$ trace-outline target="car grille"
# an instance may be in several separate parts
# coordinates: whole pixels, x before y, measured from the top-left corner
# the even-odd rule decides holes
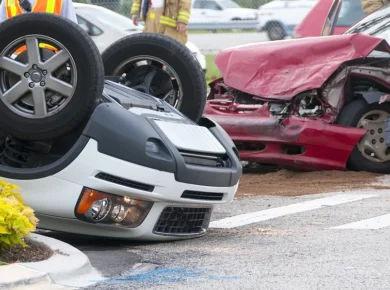
[[[133,181],[119,177],[108,174],[101,172],[95,176],[95,177],[102,180],[113,183],[132,188],[140,190],[152,192],[154,190],[154,186]]]
[[[208,227],[210,222],[211,212],[211,208],[196,208],[174,207],[166,207],[161,214],[154,228],[153,233],[160,235],[176,236],[189,235],[201,235],[205,233]]]
[[[212,192],[203,192],[193,191],[185,190],[181,196],[183,198],[201,200],[220,201],[223,199],[224,193]]]
[[[203,154],[188,152],[184,152],[182,151],[180,152],[186,164],[194,165],[199,166],[213,167],[216,168],[228,167],[227,157],[220,156],[216,155]]]

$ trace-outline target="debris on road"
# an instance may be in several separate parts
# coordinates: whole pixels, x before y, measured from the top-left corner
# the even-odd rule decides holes
[[[359,189],[367,187],[378,189],[389,189],[390,186],[374,184],[384,175],[366,172],[340,171],[325,171],[303,172],[295,172],[283,169],[279,171],[265,174],[245,174],[241,177],[239,188],[235,198],[241,198],[251,196],[276,195],[283,196],[296,196],[348,190]]]

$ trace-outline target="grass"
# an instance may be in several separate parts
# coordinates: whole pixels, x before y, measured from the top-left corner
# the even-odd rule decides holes
[[[207,65],[206,79],[207,83],[208,83],[222,76],[220,72],[216,66],[214,62],[215,56],[217,55],[209,54],[211,55],[206,55],[206,67]]]

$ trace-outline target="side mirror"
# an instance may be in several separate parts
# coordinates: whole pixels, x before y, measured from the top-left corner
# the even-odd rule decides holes
[[[87,25],[83,24],[79,24],[79,25],[86,33],[90,34],[90,31]]]

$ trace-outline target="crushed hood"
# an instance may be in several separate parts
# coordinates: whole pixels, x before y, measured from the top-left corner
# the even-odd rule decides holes
[[[343,63],[347,61],[366,57],[374,50],[390,52],[390,48],[385,40],[371,36],[360,34],[341,35],[307,38],[251,44],[232,48],[221,51],[214,60],[223,77],[225,84],[238,90],[265,98],[280,99],[290,99],[297,94],[307,90],[319,88],[339,67]]]

